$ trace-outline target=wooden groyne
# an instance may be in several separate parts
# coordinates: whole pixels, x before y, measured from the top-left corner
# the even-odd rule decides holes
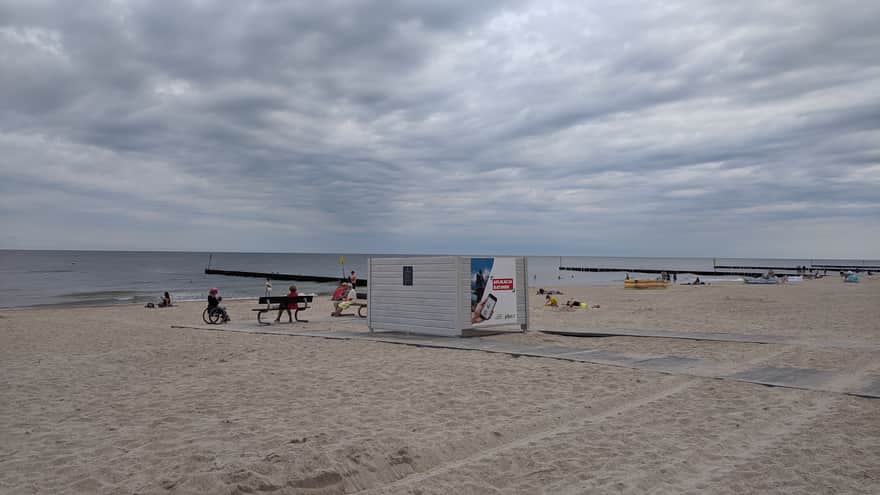
[[[726,265],[717,265],[713,268],[717,269],[730,270],[732,269],[737,270],[772,270],[776,271],[781,270],[788,271],[792,271],[797,272],[802,268],[796,267],[770,266],[748,266]],[[808,269],[809,272],[809,266]]]
[[[810,266],[815,269],[826,270],[838,270],[861,271],[876,271],[880,270],[880,266],[875,265],[871,266],[867,265],[835,265],[815,264]]]
[[[737,270],[771,270],[778,271],[780,270],[798,272],[806,268],[806,271],[823,270],[830,270],[869,271],[880,270],[880,266],[856,265],[841,265],[811,264],[798,267],[776,266],[753,266],[731,265],[715,265],[714,268],[719,269],[728,270],[732,269]]]
[[[303,281],[325,283],[336,283],[344,277],[335,277],[273,273],[215,269],[209,267],[205,269],[205,274],[266,279],[276,280]],[[356,283],[356,287],[367,287],[367,280],[359,278]]]
[[[593,267],[570,267],[560,266],[558,270],[563,271],[592,272],[619,272],[642,273],[659,274],[663,273],[674,274],[692,274],[702,276],[732,276],[759,277],[764,275],[764,272],[744,271],[688,270],[661,269],[639,268],[615,268]]]

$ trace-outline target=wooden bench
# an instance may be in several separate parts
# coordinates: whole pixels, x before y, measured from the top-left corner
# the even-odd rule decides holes
[[[298,296],[294,297],[282,296],[273,296],[269,297],[259,297],[259,304],[268,306],[261,308],[255,308],[251,310],[257,312],[257,319],[259,324],[264,325],[269,325],[270,323],[261,321],[262,314],[269,312],[277,312],[282,308],[287,308],[289,304],[297,303],[296,309],[291,308],[295,321],[305,323],[309,320],[302,320],[298,318],[298,313],[309,308],[309,303],[313,301],[313,296]],[[289,322],[292,323],[294,320],[290,318]],[[302,308],[300,304],[306,304]]]
[[[358,307],[357,316],[361,318],[366,318],[366,314],[363,314],[363,310],[368,307],[367,301],[367,293],[357,293],[356,300],[350,303],[349,308]],[[356,316],[352,313],[344,313],[340,312],[339,314],[332,313],[331,316]]]

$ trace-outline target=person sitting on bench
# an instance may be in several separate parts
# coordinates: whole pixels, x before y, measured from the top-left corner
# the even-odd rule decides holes
[[[280,303],[278,314],[275,323],[279,323],[284,311],[286,311],[288,315],[290,321],[293,321],[293,317],[291,313],[291,309],[298,310],[298,303],[289,303],[286,306]],[[297,289],[295,285],[290,285],[289,292],[286,297],[295,297],[299,296]]]
[[[331,297],[331,301],[342,301],[347,290],[347,284],[344,279],[340,281],[338,287],[334,291]]]
[[[334,304],[335,308],[331,316],[341,316],[342,311],[343,311],[349,307],[355,302],[357,295],[356,291],[349,282],[344,284],[347,290],[341,301],[339,301]]]

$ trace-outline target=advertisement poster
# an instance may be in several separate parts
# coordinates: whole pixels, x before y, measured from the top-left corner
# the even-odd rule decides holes
[[[516,258],[509,257],[499,258],[471,258],[471,322],[473,327],[512,324],[517,323],[516,284]]]

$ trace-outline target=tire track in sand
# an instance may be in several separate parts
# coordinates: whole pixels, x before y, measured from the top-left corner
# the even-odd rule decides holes
[[[713,378],[690,375],[676,375],[679,379],[671,385],[640,398],[612,407],[600,412],[585,411],[586,416],[574,411],[570,412],[564,425],[538,431],[472,454],[465,457],[443,462],[427,470],[411,474],[388,484],[350,492],[357,494],[376,494],[422,482],[435,476],[449,472],[486,457],[525,446],[532,442],[570,431],[584,424],[592,424],[644,406],[648,404],[674,395]],[[773,358],[785,352],[785,349],[778,349],[768,354],[763,354],[739,364],[748,367],[767,362]],[[652,371],[640,370],[647,373]]]
[[[388,490],[392,490],[419,483],[432,477],[455,470],[483,458],[507,451],[527,446],[531,443],[576,429],[581,425],[600,422],[606,419],[644,406],[652,402],[663,399],[681,392],[704,381],[696,377],[682,377],[673,384],[643,397],[607,409],[603,411],[585,416],[580,416],[577,420],[558,427],[539,431],[533,433],[476,453],[467,457],[449,461],[424,471],[416,473],[396,481],[381,486],[355,492],[364,495],[381,493]]]
[[[763,453],[769,451],[818,422],[833,410],[834,406],[843,401],[844,397],[833,392],[813,391],[805,390],[812,402],[808,408],[800,408],[795,416],[777,416],[765,422],[757,428],[728,431],[695,451],[691,450],[681,455],[669,455],[666,462],[647,471],[642,464],[631,483],[652,479],[656,480],[661,479],[664,472],[676,472],[682,465],[689,468],[682,478],[664,488],[671,493],[704,493],[718,491],[712,482],[737,471],[739,467],[750,462]],[[858,382],[866,371],[876,369],[877,363],[869,357],[857,361],[852,373],[836,379],[835,385],[844,388]],[[555,493],[563,495],[573,495],[583,493],[585,489],[595,489],[574,484]],[[792,405],[804,397],[801,393],[791,393],[775,407]]]

